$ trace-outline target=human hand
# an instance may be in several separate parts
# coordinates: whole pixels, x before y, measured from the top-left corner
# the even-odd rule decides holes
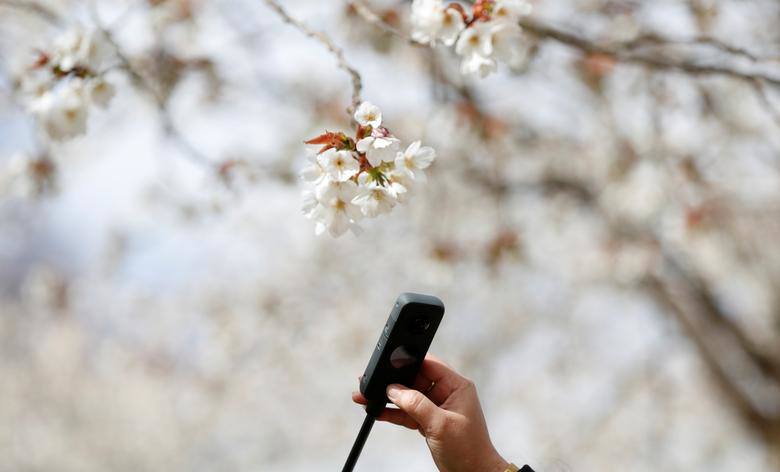
[[[387,397],[399,408],[385,408],[377,419],[417,430],[424,436],[438,470],[445,472],[504,472],[509,465],[496,451],[490,439],[474,382],[462,376],[437,358],[429,354],[424,360],[412,389],[396,384],[387,387]],[[353,392],[352,400],[360,404],[366,404],[366,400],[360,392]]]

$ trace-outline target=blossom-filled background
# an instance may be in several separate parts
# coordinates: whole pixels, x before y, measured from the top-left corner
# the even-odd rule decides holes
[[[770,1],[690,0],[642,2],[626,0],[442,1],[104,0],[0,0],[0,470],[117,471],[159,470],[292,471],[340,469],[364,414],[349,399],[393,301],[400,291],[433,293],[448,307],[432,350],[477,383],[496,448],[508,459],[543,470],[778,470],[780,460],[780,5]],[[375,427],[358,466],[362,470],[434,470],[420,434],[381,423]]]

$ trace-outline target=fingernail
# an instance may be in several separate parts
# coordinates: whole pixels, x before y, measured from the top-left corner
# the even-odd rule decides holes
[[[390,400],[394,400],[398,398],[399,397],[401,392],[402,386],[398,384],[392,384],[387,387],[386,392],[387,395]]]

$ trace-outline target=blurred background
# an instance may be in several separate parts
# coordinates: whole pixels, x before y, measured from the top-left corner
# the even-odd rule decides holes
[[[307,161],[303,141],[326,130],[349,130],[350,80],[327,49],[286,22],[261,0],[48,1],[0,0],[0,454],[2,471],[119,471],[166,470],[275,471],[340,470],[364,415],[349,399],[395,298],[402,290],[437,294],[448,309],[431,350],[477,383],[496,448],[507,458],[541,470],[780,471],[780,4],[764,0],[537,0],[525,26],[528,55],[522,63],[479,80],[463,77],[452,49],[409,44],[409,2],[284,1],[288,14],[330,37],[363,79],[363,97],[382,108],[385,123],[406,143],[418,139],[438,150],[426,186],[391,214],[365,223],[362,236],[318,237],[300,211],[302,185],[297,174]],[[25,104],[24,75],[55,36],[73,26],[106,30],[114,59],[105,76],[117,90],[107,109],[90,109],[85,135],[66,141],[50,140]],[[358,464],[359,470],[434,471],[424,440],[415,432],[378,423]]]

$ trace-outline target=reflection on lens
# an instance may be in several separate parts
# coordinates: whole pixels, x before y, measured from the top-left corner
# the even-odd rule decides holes
[[[416,318],[412,321],[412,325],[411,329],[414,334],[420,334],[428,330],[432,322],[427,317],[421,316]]]
[[[407,366],[412,364],[416,361],[416,357],[409,352],[404,346],[400,346],[393,351],[390,356],[390,362],[393,368],[399,369]]]

